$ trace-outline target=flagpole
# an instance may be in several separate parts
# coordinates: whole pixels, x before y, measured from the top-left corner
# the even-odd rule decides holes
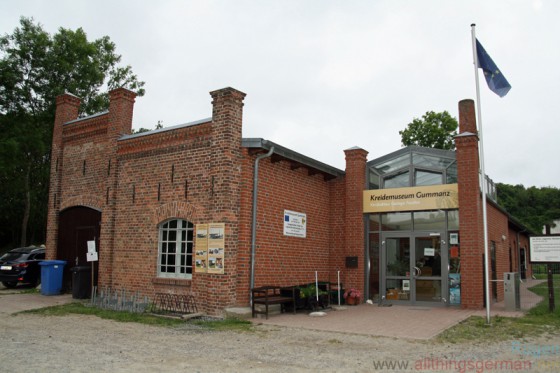
[[[490,324],[490,311],[489,264],[488,232],[487,221],[486,188],[486,178],[484,162],[484,154],[483,137],[481,113],[480,95],[478,69],[478,61],[475,30],[476,25],[473,23],[471,26],[472,41],[474,64],[476,87],[477,111],[477,119],[479,131],[478,135],[480,144],[480,165],[482,176],[482,197],[483,219],[484,243],[484,268],[485,280],[484,284],[485,288],[486,318],[487,324]]]

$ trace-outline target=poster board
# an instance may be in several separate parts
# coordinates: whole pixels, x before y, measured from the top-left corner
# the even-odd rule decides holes
[[[196,227],[195,255],[195,273],[207,273],[208,237],[208,224],[197,224]]]
[[[283,235],[288,236],[306,238],[306,228],[307,218],[305,213],[297,212],[288,210],[284,210],[284,224]]]
[[[225,223],[210,223],[208,224],[196,224],[196,231],[195,256],[195,272],[198,273],[224,274],[225,250]]]
[[[560,236],[534,236],[530,238],[530,262],[560,262]]]

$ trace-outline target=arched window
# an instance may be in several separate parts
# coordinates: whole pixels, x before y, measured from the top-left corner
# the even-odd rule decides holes
[[[194,227],[192,223],[182,219],[173,219],[160,224],[159,228],[158,251],[158,277],[192,279],[193,245]]]

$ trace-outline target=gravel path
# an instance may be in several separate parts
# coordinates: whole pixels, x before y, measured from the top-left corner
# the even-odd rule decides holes
[[[560,347],[555,353],[539,357],[527,355],[539,346],[560,346],[559,336],[520,341],[523,354],[512,352],[512,341],[492,345],[482,344],[447,345],[429,341],[420,341],[329,332],[313,331],[303,329],[257,325],[254,332],[211,332],[187,325],[175,328],[156,327],[132,323],[121,323],[105,320],[92,316],[76,315],[60,317],[26,314],[4,315],[0,319],[0,372],[246,372],[361,372],[384,371],[461,371],[461,363],[468,367],[468,363],[459,361],[471,361],[472,369],[463,371],[513,371],[509,368],[480,369],[482,363],[505,360],[522,363],[527,360],[531,365],[517,371],[542,372],[560,372]],[[376,364],[408,364],[408,369],[385,366],[376,368]],[[554,370],[543,366],[543,361],[556,363]],[[452,361],[458,362],[447,367],[442,364]],[[440,365],[434,368],[434,362]]]

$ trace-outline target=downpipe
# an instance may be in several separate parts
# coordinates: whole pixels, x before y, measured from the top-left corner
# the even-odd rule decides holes
[[[253,190],[252,213],[251,240],[251,253],[250,276],[250,292],[251,300],[250,298],[251,306],[253,303],[252,294],[251,290],[254,288],[255,278],[255,267],[256,245],[256,231],[257,209],[258,185],[259,160],[269,157],[273,154],[274,148],[275,147],[271,147],[268,153],[257,156],[255,163],[254,169]]]

